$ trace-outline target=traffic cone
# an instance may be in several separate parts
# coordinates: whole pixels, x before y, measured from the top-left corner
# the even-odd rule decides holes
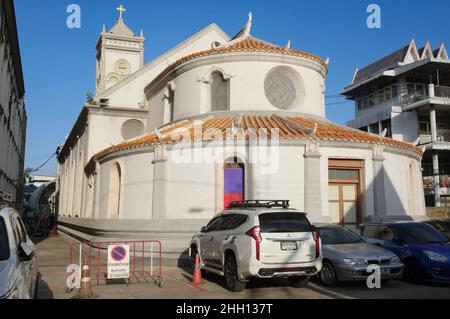
[[[74,296],[73,299],[86,299],[93,298],[94,294],[91,287],[90,272],[89,266],[86,260],[85,261],[82,267],[81,280],[81,285],[77,295]]]
[[[201,284],[202,280],[201,274],[200,265],[198,254],[196,254],[195,261],[195,266],[192,283],[193,284],[198,285],[196,284]]]

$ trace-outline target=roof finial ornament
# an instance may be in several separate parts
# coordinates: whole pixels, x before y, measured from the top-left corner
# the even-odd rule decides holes
[[[123,6],[122,4],[115,10],[119,11],[119,20],[122,20],[123,18],[123,12],[127,11],[126,10]]]
[[[245,37],[250,35],[252,24],[252,13],[251,10],[248,14],[248,20],[245,28],[244,35]]]
[[[288,40],[288,42],[286,46],[286,49],[290,49],[291,47],[291,40]]]

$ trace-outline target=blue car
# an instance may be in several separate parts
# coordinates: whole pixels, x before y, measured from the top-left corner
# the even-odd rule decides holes
[[[414,282],[429,281],[450,283],[450,243],[447,238],[432,226],[426,223],[418,222],[385,222],[381,223],[373,223],[360,225],[359,234],[368,242],[386,248],[397,254],[405,266],[404,273],[405,279]]]

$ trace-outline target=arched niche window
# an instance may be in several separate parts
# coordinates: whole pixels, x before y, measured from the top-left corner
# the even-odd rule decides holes
[[[223,74],[218,71],[214,71],[211,76],[212,80],[211,85],[211,111],[224,111],[229,109],[230,92],[229,85],[229,80],[224,78]]]
[[[168,91],[169,89],[169,95],[168,99],[170,107],[170,122],[174,121],[175,103],[175,90],[171,87],[173,86],[169,86]]]
[[[175,112],[175,87],[170,83],[168,83],[164,94],[164,123],[166,124],[170,122],[173,122],[175,118],[174,114]]]
[[[121,191],[121,182],[122,174],[120,166],[117,162],[111,168],[109,185],[110,185],[109,189],[108,212],[109,217],[115,218],[119,216],[120,209]]]
[[[245,166],[239,159],[235,157],[236,158],[228,159],[224,164],[224,208],[227,208],[232,202],[239,201],[243,201],[245,198]]]

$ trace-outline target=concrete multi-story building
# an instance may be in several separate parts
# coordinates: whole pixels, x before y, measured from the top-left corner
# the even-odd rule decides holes
[[[0,0],[0,111],[0,205],[5,205],[14,206],[20,210],[23,208],[24,162],[26,126],[27,120],[24,99],[25,89],[21,61],[15,16],[14,6],[12,0]]]
[[[429,42],[422,48],[418,49],[413,39],[407,46],[361,69],[356,69],[352,84],[345,88],[342,94],[348,98],[355,101],[355,108],[356,118],[348,123],[348,126],[372,133],[383,135],[422,147],[425,151],[422,163],[425,193],[427,206],[434,206],[439,207],[450,198],[449,176],[450,172],[450,61],[443,43],[437,50],[432,50]],[[412,185],[404,185],[408,188]]]

